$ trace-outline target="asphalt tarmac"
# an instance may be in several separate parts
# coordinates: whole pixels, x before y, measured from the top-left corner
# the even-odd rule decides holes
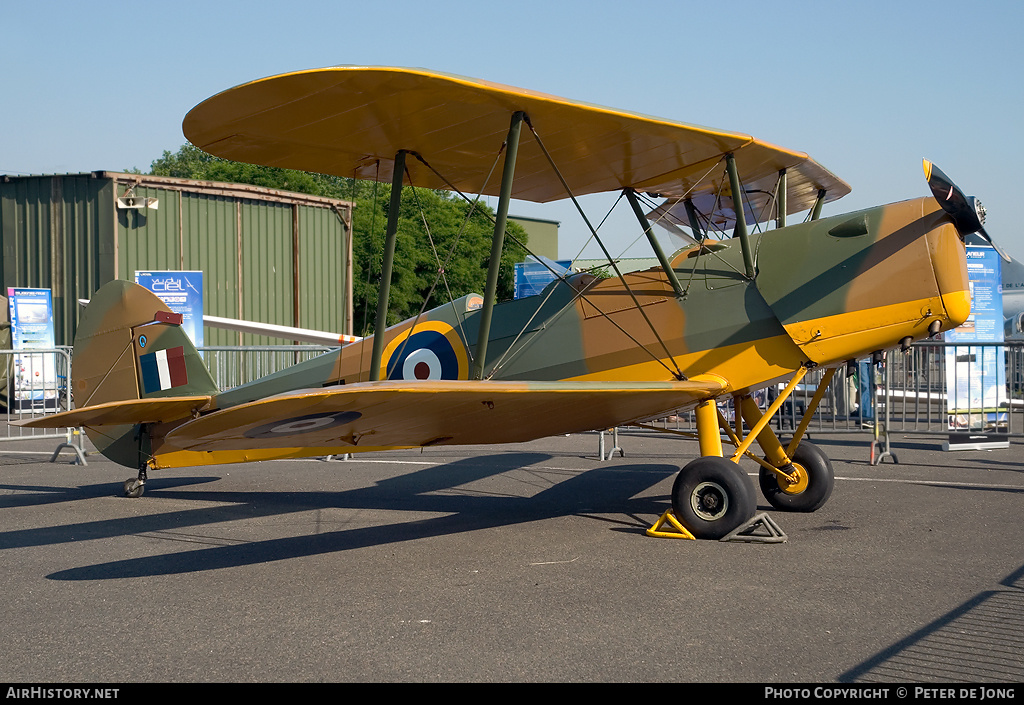
[[[349,460],[282,461],[154,472],[142,499],[120,497],[122,481],[135,473],[91,454],[87,466],[4,452],[26,446],[0,446],[0,620],[4,628],[0,682],[93,683],[176,682],[638,682],[765,683],[1024,682],[1024,442],[991,451],[942,451],[939,436],[893,436],[898,463],[869,464],[870,435],[816,436],[813,440],[832,458],[837,478],[831,501],[814,514],[783,513],[758,503],[787,535],[784,543],[698,541],[649,537],[644,533],[668,507],[674,472],[697,453],[696,442],[642,431],[619,435],[624,457],[599,460],[597,433],[550,438],[515,446],[442,448],[361,455]]]

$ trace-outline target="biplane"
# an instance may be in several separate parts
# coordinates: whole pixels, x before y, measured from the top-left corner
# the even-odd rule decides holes
[[[172,313],[154,295],[130,282],[112,281],[101,288],[81,315],[74,346],[72,385],[77,409],[26,422],[28,426],[81,426],[104,455],[139,472],[124,484],[127,496],[140,495],[150,472],[164,468],[455,444],[505,443],[608,428],[693,410],[700,456],[683,465],[672,486],[671,505],[676,518],[697,538],[719,538],[750,520],[756,510],[755,485],[738,464],[745,457],[759,464],[758,486],[772,507],[813,512],[829,499],[835,478],[827,455],[802,437],[832,375],[856,359],[936,334],[965,322],[971,309],[963,237],[983,230],[979,207],[937,168],[924,162],[932,195],[834,217],[821,217],[822,205],[846,195],[851,187],[809,157],[741,134],[646,116],[427,70],[372,67],[335,67],[273,76],[229,89],[197,105],[184,119],[183,133],[197,147],[225,159],[391,183],[377,315],[373,335],[243,386],[220,392]],[[539,296],[496,302],[498,268],[511,199],[545,202],[616,191],[629,205],[660,266],[622,275],[603,243],[614,277],[579,273],[557,277]],[[385,325],[398,213],[404,185],[498,198],[484,291],[441,304],[395,326]],[[784,445],[769,423],[798,383],[815,367],[826,372],[791,441]],[[694,243],[672,254],[664,251],[651,228],[658,220],[689,231]],[[751,395],[770,384],[783,389],[763,412]],[[722,399],[735,402],[735,423],[719,410]],[[788,225],[787,216],[807,212],[804,221]],[[581,217],[599,241],[598,233],[580,207]]]

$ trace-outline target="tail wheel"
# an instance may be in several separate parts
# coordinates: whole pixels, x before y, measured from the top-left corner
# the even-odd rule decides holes
[[[691,461],[681,469],[674,482],[672,493],[673,512],[678,520],[698,539],[719,539],[748,521],[754,515],[756,504],[752,485],[736,463],[722,457],[706,456]]]
[[[124,496],[130,498],[136,498],[141,497],[144,491],[145,485],[144,483],[135,478],[131,478],[124,481],[123,487],[124,489]]]
[[[819,448],[808,442],[803,442],[792,455],[792,468],[789,474],[796,475],[797,482],[791,484],[764,467],[760,470],[759,485],[764,496],[773,507],[781,510],[801,512],[813,512],[825,504],[831,495],[834,484],[834,472],[828,457]]]

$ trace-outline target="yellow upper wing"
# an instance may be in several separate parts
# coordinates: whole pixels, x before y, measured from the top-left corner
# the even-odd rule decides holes
[[[723,391],[721,381],[691,381],[668,383],[432,381],[408,382],[393,381],[353,384],[330,389],[301,390],[217,411],[177,427],[164,440],[172,447],[196,451],[242,450],[271,448],[360,446],[393,447],[520,442],[557,434],[607,428],[681,408]]]
[[[512,87],[417,69],[378,67],[334,67],[279,75],[247,83],[214,96],[189,111],[182,128],[190,142],[212,154],[237,161],[365,179],[391,180],[393,159],[399,150],[415,152],[430,164],[432,171],[413,157],[405,160],[414,186],[498,195],[500,167],[488,178],[515,111],[524,111],[575,196],[629,187],[670,197],[728,192],[728,182],[716,165],[725,153],[734,153],[744,182],[773,178],[782,168],[789,170],[788,209],[792,214],[808,209],[822,188],[830,201],[849,193],[850,187],[803,153],[786,150],[738,133],[718,130],[596,106]],[[525,134],[521,140],[512,197],[544,203],[569,196],[536,141]]]

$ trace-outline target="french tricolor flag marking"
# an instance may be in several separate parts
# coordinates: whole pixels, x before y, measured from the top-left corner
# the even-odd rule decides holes
[[[168,389],[188,384],[183,345],[178,347],[161,350],[140,356],[139,360],[142,373],[144,392],[151,393]]]

